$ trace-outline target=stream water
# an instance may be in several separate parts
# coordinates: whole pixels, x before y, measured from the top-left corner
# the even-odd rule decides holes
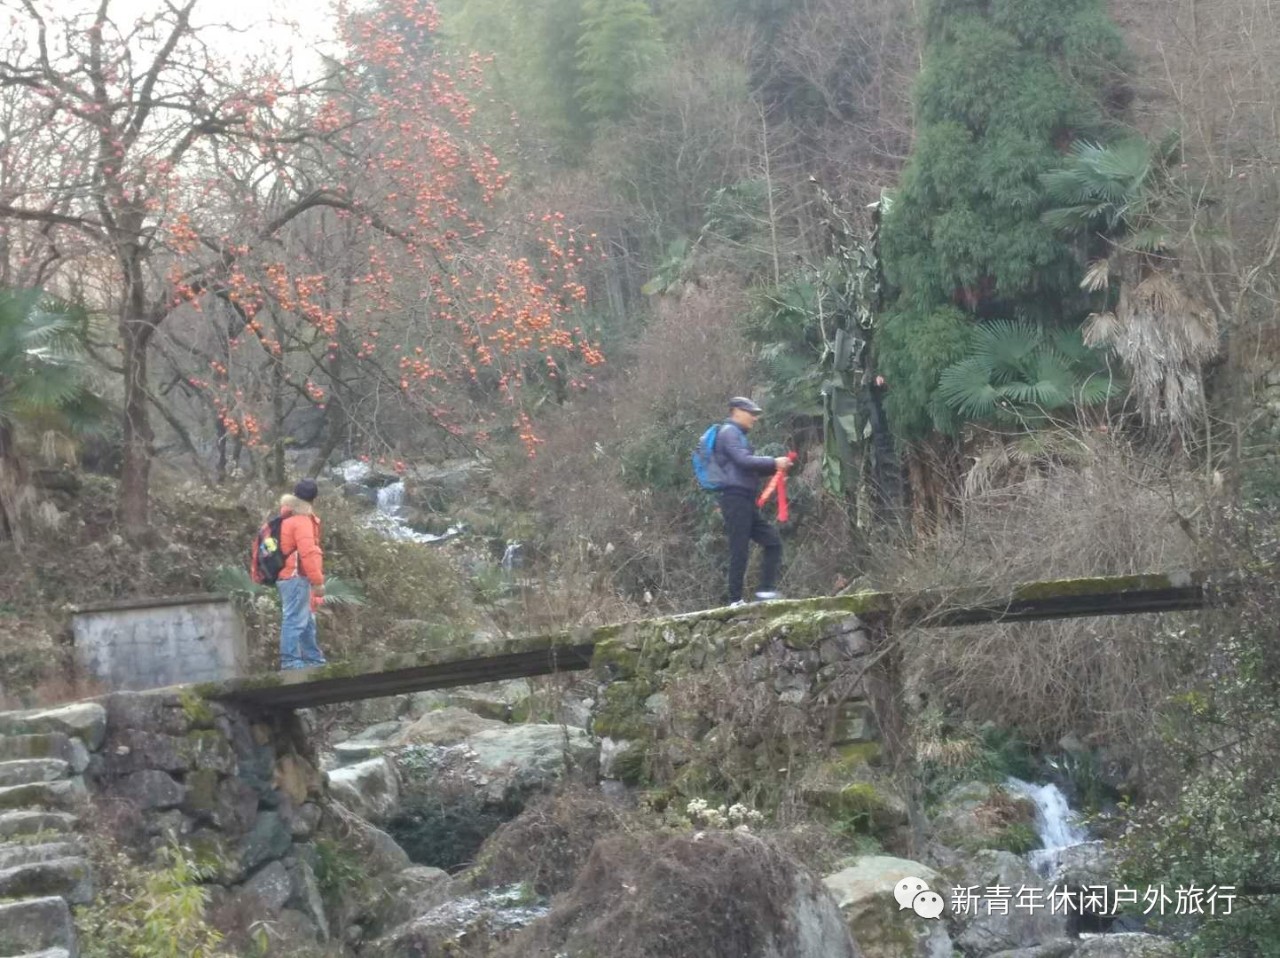
[[[405,519],[404,510],[406,489],[404,481],[397,481],[376,489],[376,508],[366,519],[366,524],[389,539],[427,544],[445,541],[460,535],[463,530],[461,526],[452,525],[442,534],[423,533],[412,528]],[[347,483],[362,483],[373,472],[367,464],[358,460],[350,460],[335,467],[334,472]]]
[[[1064,794],[1055,784],[1037,785],[1010,777],[1005,784],[1013,792],[1030,798],[1036,806],[1036,818],[1035,825],[1042,847],[1031,852],[1028,857],[1029,862],[1038,874],[1046,877],[1056,870],[1062,851],[1091,841],[1089,834],[1079,823],[1078,817],[1070,807]]]

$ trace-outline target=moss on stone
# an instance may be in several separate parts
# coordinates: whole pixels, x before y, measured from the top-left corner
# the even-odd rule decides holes
[[[179,694],[180,705],[190,727],[200,729],[209,729],[214,727],[215,715],[212,706],[208,699],[197,690],[198,687],[188,687],[182,689]]]
[[[214,769],[196,769],[185,776],[183,784],[186,786],[185,807],[194,814],[212,813],[216,803],[216,789],[220,776]]]
[[[639,785],[645,783],[648,779],[648,749],[643,745],[638,743],[632,745],[614,758],[613,769],[619,780],[628,785]]]
[[[368,672],[368,664],[362,666],[353,662],[332,662],[318,668],[311,674],[307,676],[307,680],[323,680],[355,677]]]
[[[641,654],[639,650],[631,647],[622,639],[610,639],[596,644],[591,661],[591,667],[597,674],[615,679],[625,680],[634,677],[639,671]]]
[[[837,778],[847,778],[863,767],[877,765],[883,757],[883,748],[880,742],[873,741],[847,743],[836,748],[837,759],[826,767]]]
[[[1019,822],[1011,824],[1000,830],[995,837],[991,847],[1021,855],[1040,847],[1040,840],[1034,827],[1027,823]]]
[[[1134,575],[1091,577],[1043,581],[1023,584],[1013,589],[1013,598],[1019,600],[1045,599],[1136,591],[1150,591],[1189,586],[1194,583],[1190,576],[1178,577],[1182,581],[1174,582],[1175,577],[1167,574],[1140,574]]]
[[[653,691],[649,683],[638,680],[613,682],[605,688],[592,720],[592,732],[599,737],[608,737],[619,740],[642,740],[649,738],[650,732],[643,722],[644,702]]]

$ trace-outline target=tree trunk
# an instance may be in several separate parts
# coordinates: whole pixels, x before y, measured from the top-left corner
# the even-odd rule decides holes
[[[123,462],[119,498],[119,517],[126,534],[132,536],[145,532],[149,523],[151,447],[154,436],[150,422],[147,385],[148,373],[147,350],[154,327],[137,312],[130,310],[121,318],[120,331],[124,354]]]
[[[12,431],[6,423],[0,420],[0,540],[7,538],[12,540],[15,546],[20,549],[22,544],[20,513],[20,498],[24,481],[22,465],[14,447],[14,439]]]

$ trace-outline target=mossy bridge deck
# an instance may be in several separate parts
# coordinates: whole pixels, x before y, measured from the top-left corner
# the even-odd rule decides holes
[[[333,664],[317,668],[268,674],[198,687],[201,694],[211,698],[271,709],[298,708],[517,678],[589,669],[597,645],[639,631],[660,634],[664,624],[709,618],[750,620],[759,628],[770,620],[791,621],[806,614],[855,617],[885,633],[906,629],[1204,609],[1211,601],[1205,575],[1193,571],[1033,582],[1004,590],[979,588],[907,593],[875,592],[754,604],[733,609],[719,608],[676,616],[474,645],[462,645],[374,661]]]

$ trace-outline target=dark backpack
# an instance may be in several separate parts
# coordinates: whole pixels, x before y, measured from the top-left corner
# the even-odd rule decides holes
[[[281,550],[280,541],[283,516],[277,513],[266,521],[260,528],[256,536],[251,556],[250,571],[253,581],[262,585],[274,585],[289,558]]]

